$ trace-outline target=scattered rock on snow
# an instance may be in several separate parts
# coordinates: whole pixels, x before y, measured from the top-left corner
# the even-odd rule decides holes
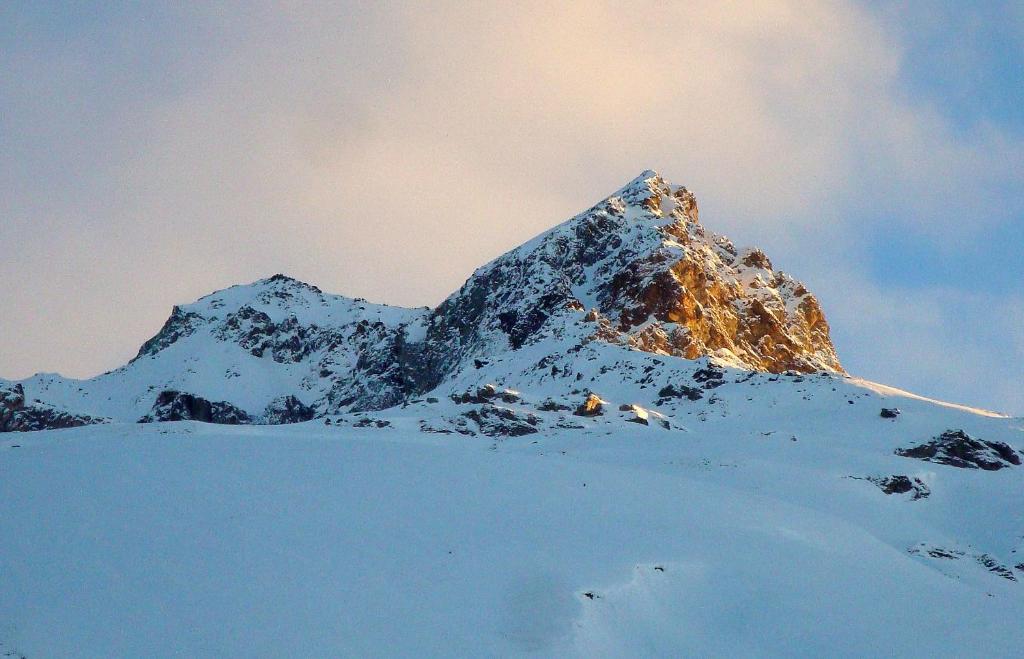
[[[702,383],[705,389],[712,389],[724,384],[724,370],[712,364],[700,369],[692,375],[695,382]]]
[[[990,572],[1000,577],[1014,582],[1018,581],[1012,570],[988,553],[975,553],[969,554],[964,550],[944,548],[926,543],[920,543],[907,551],[911,554],[925,556],[932,559],[949,560],[960,560],[969,556],[977,563]]]
[[[375,419],[368,417],[363,417],[353,424],[354,427],[361,428],[373,427],[380,428],[390,427],[392,425],[390,421],[382,419]]]
[[[866,479],[879,487],[886,495],[913,493],[910,499],[915,500],[926,498],[930,495],[930,490],[925,483],[918,478],[912,478],[905,475],[893,475],[882,477],[867,477]]]
[[[696,401],[703,398],[703,393],[701,389],[684,385],[677,386],[670,384],[660,389],[658,395],[664,401],[659,401],[659,403],[665,402],[669,399],[676,398],[686,398],[692,401]]]
[[[499,390],[494,384],[486,384],[473,391],[469,391],[458,394],[451,394],[451,400],[458,404],[482,404],[491,402],[497,399],[507,403],[515,403],[520,401],[520,397],[518,392],[508,389]]]
[[[1001,564],[994,558],[987,554],[980,554],[975,556],[975,560],[991,572],[1005,579],[1016,582],[1017,578],[1007,566]]]
[[[481,433],[492,437],[521,436],[538,432],[536,426],[539,420],[533,415],[521,415],[513,410],[492,405],[484,405],[479,408],[465,412],[463,416],[475,422],[478,426]]]
[[[547,398],[536,408],[540,411],[549,412],[568,411],[572,409],[571,407],[560,403],[551,398]]]

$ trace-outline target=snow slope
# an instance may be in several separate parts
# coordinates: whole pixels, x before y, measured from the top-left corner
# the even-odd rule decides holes
[[[1017,656],[1024,643],[1024,566],[1022,502],[1024,468],[963,469],[894,454],[947,427],[1020,445],[1022,422],[946,407],[840,380],[783,378],[759,384],[727,382],[714,388],[720,402],[694,401],[686,431],[618,422],[614,415],[574,419],[584,428],[498,438],[420,432],[424,403],[372,414],[391,426],[354,427],[360,414],[285,426],[221,426],[191,422],[108,425],[5,436],[0,448],[0,635],[1,649],[26,656],[825,656]],[[905,474],[927,483],[929,497],[887,493],[863,477]],[[879,417],[880,403],[901,408],[895,421]],[[1014,581],[983,565],[984,557],[1009,569]],[[439,400],[449,415],[465,406]]]

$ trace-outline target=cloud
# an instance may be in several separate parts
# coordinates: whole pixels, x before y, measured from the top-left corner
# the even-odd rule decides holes
[[[905,46],[883,15],[846,2],[668,3],[645,6],[611,3],[432,4],[428,5],[268,3],[177,9],[160,24],[174,26],[162,41],[143,29],[117,31],[121,54],[99,56],[92,39],[111,39],[109,32],[88,33],[68,45],[56,41],[22,56],[0,95],[19,101],[6,127],[23,135],[22,153],[35,153],[46,175],[33,177],[24,165],[6,159],[0,177],[14,192],[0,207],[14,222],[0,229],[0,239],[22,245],[19,255],[0,266],[0,276],[18,283],[0,326],[5,335],[19,337],[23,351],[0,361],[4,374],[21,376],[43,367],[83,375],[114,365],[160,325],[170,306],[218,287],[283,270],[334,291],[408,305],[435,304],[480,264],[586,207],[648,166],[697,191],[708,227],[766,247],[774,259],[821,289],[830,315],[895,355],[889,323],[860,324],[861,313],[881,314],[897,292],[873,280],[860,261],[879,227],[900,226],[940,249],[977,239],[987,228],[1024,213],[1021,137],[992,124],[957,131],[939,105],[907,94],[901,76]],[[879,303],[853,302],[821,282],[836,268],[852,273]],[[918,325],[923,347],[941,333],[941,323]],[[911,380],[916,376],[894,368],[878,372]]]
[[[860,273],[840,265],[821,278],[815,292],[825,301],[834,339],[841,350],[840,355],[848,369],[865,378],[894,384],[919,394],[953,402],[964,402],[1007,413],[1020,413],[1024,408],[1024,392],[1018,387],[1024,375],[1024,295],[998,295],[979,290],[963,290],[951,285],[920,289],[873,282]]]

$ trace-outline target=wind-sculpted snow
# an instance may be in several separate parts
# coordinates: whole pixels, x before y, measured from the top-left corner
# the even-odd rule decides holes
[[[37,416],[34,424],[8,424],[7,429],[21,430],[106,420],[129,421],[161,419],[160,396],[165,391],[231,407],[232,414],[200,416],[244,423],[271,423],[332,414],[379,410],[401,405],[455,381],[472,381],[479,364],[502,363],[509,387],[529,380],[538,361],[554,362],[591,344],[602,344],[663,356],[659,370],[689,370],[686,360],[709,356],[715,363],[756,371],[843,372],[830,340],[828,325],[814,297],[798,282],[774,268],[759,250],[738,251],[728,239],[709,233],[700,225],[695,195],[648,171],[593,207],[479,269],[437,309],[402,309],[324,293],[320,289],[281,275],[216,292],[191,304],[175,306],[167,322],[128,365],[84,382],[43,373],[21,382],[27,395],[54,414]],[[275,412],[274,402],[290,397],[301,415]],[[552,396],[577,396],[570,386]],[[544,345],[543,356],[531,347]],[[559,404],[577,406],[576,399]]]

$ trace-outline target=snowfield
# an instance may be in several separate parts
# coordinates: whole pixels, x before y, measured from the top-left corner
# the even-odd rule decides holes
[[[222,426],[192,422],[104,425],[3,436],[0,450],[0,651],[27,657],[128,656],[921,656],[1018,656],[1024,644],[1024,565],[1024,510],[1024,466],[971,470],[894,454],[948,428],[963,428],[972,436],[1021,443],[1021,420],[982,415],[839,379],[718,387],[718,408],[696,400],[687,431],[618,422],[608,416],[577,420],[584,428],[500,438],[421,432],[417,426],[426,402],[373,415],[391,426],[360,428],[342,418],[282,426]],[[865,478],[899,474],[921,480],[929,494],[889,493]],[[879,418],[880,406],[900,406],[897,420]]]
[[[87,381],[42,374],[16,383],[0,379],[0,657],[620,657],[739,656],[1020,657],[1024,650],[1024,420],[925,398],[846,375],[815,296],[756,249],[741,249],[700,225],[694,194],[648,171],[599,204],[486,265],[435,309],[401,309],[334,295],[281,274],[217,292],[176,308],[130,363]]]

